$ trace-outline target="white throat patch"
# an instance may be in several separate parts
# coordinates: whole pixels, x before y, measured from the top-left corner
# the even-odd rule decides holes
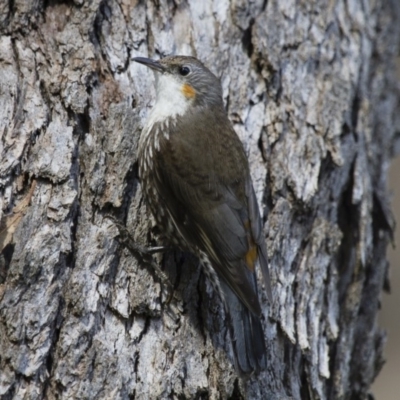
[[[185,97],[184,93],[182,91],[183,83],[170,74],[156,74],[156,91],[157,95],[156,102],[151,112],[149,120],[147,125],[153,124],[159,122],[166,122],[167,119],[174,118],[179,115],[183,115],[189,107],[191,100]]]
[[[177,116],[184,115],[189,107],[192,100],[186,97],[182,90],[183,83],[170,74],[156,74],[156,89],[157,97],[154,105],[146,122],[139,141],[139,148],[150,147],[145,144],[150,140],[154,140],[154,148],[159,151],[160,135],[162,135],[167,139],[169,139],[169,132],[168,127],[175,124]],[[150,133],[155,125],[157,128],[154,132],[154,137],[150,139]]]

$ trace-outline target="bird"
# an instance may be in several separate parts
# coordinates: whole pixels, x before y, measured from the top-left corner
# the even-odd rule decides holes
[[[262,228],[262,221],[251,178],[248,160],[242,144],[225,111],[220,80],[196,57],[171,55],[157,60],[137,56],[132,60],[154,70],[156,80],[156,100],[139,138],[138,151],[139,176],[145,199],[156,222],[168,242],[197,256],[207,276],[222,299],[225,308],[231,336],[235,367],[240,374],[258,373],[266,368],[267,359],[264,335],[261,321],[262,311],[258,297],[255,266],[260,265],[268,298],[272,298],[266,246]]]

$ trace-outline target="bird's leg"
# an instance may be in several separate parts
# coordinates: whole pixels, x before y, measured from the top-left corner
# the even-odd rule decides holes
[[[162,246],[150,247],[146,247],[136,242],[132,235],[124,225],[113,216],[107,215],[107,218],[112,220],[118,229],[119,233],[119,242],[125,246],[136,258],[140,257],[139,258],[149,264],[155,271],[160,278],[161,281],[171,288],[172,286],[168,279],[166,275],[154,261],[151,256],[157,253],[166,251],[169,248]]]
[[[158,246],[148,247],[141,245],[135,241],[132,235],[124,225],[118,220],[114,216],[107,214],[105,218],[112,220],[116,227],[118,228],[121,240],[131,252],[135,253],[135,255],[139,255],[139,254],[143,256],[148,255],[165,252],[172,249],[166,246]]]
[[[161,284],[168,288],[168,292],[165,296],[166,298],[165,303],[169,305],[174,297],[178,302],[174,294],[174,289],[168,277],[165,273],[154,260],[152,256],[154,254],[167,251],[169,248],[165,246],[146,247],[136,242],[132,235],[124,225],[114,217],[108,214],[106,218],[112,220],[119,232],[119,242],[125,246],[135,258],[139,259],[151,267],[161,282]],[[178,320],[177,313],[169,307],[168,308],[172,315],[170,315],[173,320]],[[178,310],[182,311],[178,306]]]
[[[166,252],[166,251],[170,250],[170,248],[166,246],[156,246],[152,247],[149,247],[145,248],[145,252],[148,254],[154,254],[162,252]]]

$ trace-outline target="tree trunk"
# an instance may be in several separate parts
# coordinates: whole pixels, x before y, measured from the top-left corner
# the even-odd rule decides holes
[[[193,399],[367,399],[371,383],[381,367],[385,334],[378,328],[376,319],[382,290],[387,282],[386,250],[393,226],[386,186],[386,172],[395,148],[400,146],[399,86],[394,72],[400,37],[400,8],[397,0],[324,0],[304,1],[284,0],[126,1],[14,1],[0,3],[0,197],[2,257],[0,263],[0,395],[2,399]],[[248,153],[256,193],[265,215],[265,228],[273,290],[273,305],[269,305],[262,290],[264,326],[269,361],[267,370],[254,377],[239,378],[232,365],[231,344],[221,303],[191,255],[171,251],[156,257],[172,285],[172,289],[162,281],[149,260],[129,250],[114,220],[124,223],[138,245],[159,244],[153,224],[143,203],[136,165],[136,150],[141,128],[154,98],[153,73],[131,61],[134,56],[158,57],[169,53],[195,55],[221,78],[227,111]]]

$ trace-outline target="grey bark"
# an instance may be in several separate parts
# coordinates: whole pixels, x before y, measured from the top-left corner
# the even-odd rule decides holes
[[[152,398],[341,399],[364,399],[383,362],[382,353],[385,337],[376,320],[382,290],[387,281],[386,251],[393,225],[386,186],[386,173],[392,156],[399,147],[399,85],[395,75],[395,60],[399,50],[400,16],[398,0],[230,1],[40,1],[17,0],[0,2],[0,203],[2,254],[0,265],[0,395],[2,399],[143,399]],[[227,111],[248,152],[256,194],[265,214],[265,228],[273,288],[273,304],[269,306],[263,291],[264,325],[269,361],[268,370],[246,379],[239,378],[232,367],[230,341],[219,299],[204,278],[194,257],[174,251],[155,257],[174,288],[170,303],[164,291],[170,291],[147,261],[130,253],[110,215],[126,225],[138,245],[158,244],[157,235],[143,203],[136,165],[137,140],[154,96],[153,74],[131,61],[136,55],[158,58],[159,54],[194,54],[221,78]]]

